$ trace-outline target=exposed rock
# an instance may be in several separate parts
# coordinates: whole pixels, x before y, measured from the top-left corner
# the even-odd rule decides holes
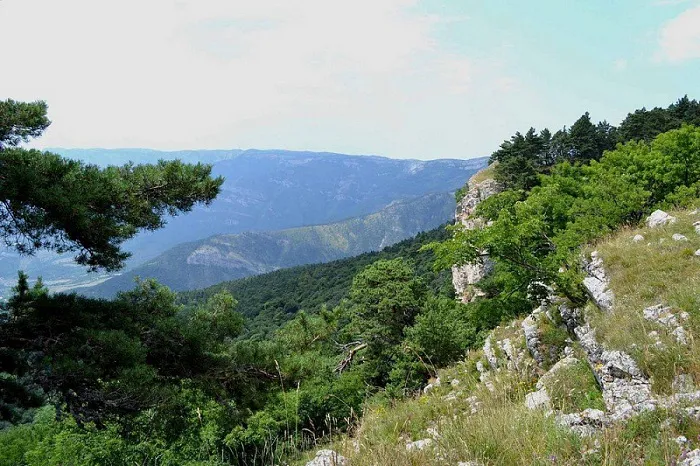
[[[550,382],[558,376],[557,373],[561,370],[579,363],[578,359],[572,356],[566,356],[549,369],[537,382],[536,387],[539,390],[545,389]]]
[[[602,260],[599,256],[598,251],[591,252],[591,261],[584,261],[584,268],[588,276],[584,279],[583,284],[594,303],[603,311],[608,312],[612,309],[614,298],[613,292],[609,288],[609,279],[606,274],[604,269]]]
[[[433,381],[433,382],[426,385],[423,389],[423,393],[426,394],[428,393],[436,387],[437,387],[441,386],[441,382],[439,377]]]
[[[465,303],[471,302],[476,297],[483,296],[483,292],[475,285],[491,272],[494,264],[485,255],[473,263],[452,266],[452,281],[458,299]],[[483,220],[474,216],[476,208],[480,202],[501,190],[500,186],[494,179],[488,179],[478,183],[468,182],[469,189],[457,206],[455,216],[457,223],[470,230],[484,227]]]
[[[540,343],[540,336],[538,330],[538,321],[542,312],[542,307],[540,306],[531,313],[528,317],[524,319],[521,325],[525,336],[526,345],[531,355],[538,365],[542,365],[545,360],[539,349]]]
[[[655,210],[646,220],[647,226],[651,228],[655,228],[659,226],[663,226],[669,224],[675,223],[677,219],[674,217],[661,210]]]
[[[434,441],[430,437],[425,439],[419,440],[411,442],[406,445],[406,451],[421,451],[431,446]]]
[[[495,353],[492,346],[492,335],[489,335],[486,339],[484,343],[483,350],[484,355],[488,362],[490,367],[494,370],[498,368],[498,361]]]
[[[453,379],[450,381],[450,385],[453,387],[457,387],[460,383],[461,382],[457,379]]]
[[[694,228],[696,233],[700,234],[700,221],[697,221],[693,223]]]
[[[679,445],[682,446],[688,443],[688,441],[687,437],[681,435],[677,437],[673,440]]]
[[[459,462],[458,461],[457,466],[482,466],[482,464],[478,462],[474,461],[469,461],[465,462]]]
[[[435,439],[439,439],[440,437],[440,435],[437,429],[437,427],[433,426],[426,428],[426,432],[430,435],[431,438]]]
[[[574,330],[582,346],[587,355],[588,361],[601,388],[606,407],[610,414],[612,420],[622,420],[640,412],[656,408],[656,402],[652,395],[650,381],[641,371],[634,360],[627,354],[620,351],[607,351],[596,341],[595,330],[586,324]]]
[[[674,241],[688,241],[688,238],[685,236],[681,234],[674,234],[673,233],[672,238]]]
[[[487,179],[478,183],[468,182],[469,189],[457,205],[455,219],[469,229],[474,229],[481,222],[473,217],[474,212],[479,203],[491,196],[500,192],[501,186],[493,179]]]
[[[479,410],[481,407],[481,403],[476,396],[471,396],[466,399],[466,400],[470,407],[471,414],[476,414]]]
[[[575,413],[567,414],[559,413],[556,418],[557,423],[562,426],[570,429],[581,436],[591,436],[599,429],[606,425],[608,421],[604,412],[599,410],[589,408],[579,413]]]
[[[643,315],[645,319],[658,324],[666,328],[676,339],[680,344],[687,344],[687,333],[680,323],[678,317],[672,312],[670,307],[659,305],[649,307],[643,310]]]
[[[462,265],[456,265],[452,267],[452,281],[457,297],[464,303],[468,303],[472,301],[477,297],[484,296],[484,292],[475,285],[493,270],[494,262],[485,257],[476,262]]]
[[[696,257],[700,257],[700,249],[696,250],[694,254]]]
[[[317,452],[317,453],[315,458],[309,462],[306,463],[306,466],[346,466],[350,464],[347,459],[333,450],[321,450]]]
[[[679,466],[700,466],[700,449],[696,449],[689,452],[686,452],[681,455],[677,464]]]
[[[525,398],[525,404],[528,409],[532,410],[542,408],[547,408],[550,406],[551,400],[545,388],[543,388],[535,392],[528,393]]]
[[[564,303],[559,306],[559,311],[563,322],[567,328],[569,332],[573,333],[576,328],[581,325],[582,315],[581,310],[577,308],[572,308],[566,303]]]
[[[636,243],[640,242],[644,240],[644,236],[640,235],[642,234],[636,234],[632,239],[632,241]]]

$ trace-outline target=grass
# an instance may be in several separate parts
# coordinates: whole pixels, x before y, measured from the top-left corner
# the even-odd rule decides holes
[[[516,371],[503,368],[492,373],[489,380],[496,389],[492,392],[477,380],[476,362],[484,359],[483,351],[469,352],[466,360],[439,372],[442,384],[427,395],[389,404],[378,404],[368,407],[353,439],[347,438],[331,446],[349,459],[353,466],[406,465],[440,465],[471,461],[485,465],[654,465],[675,464],[683,452],[700,447],[700,422],[685,415],[682,410],[647,412],[602,430],[590,437],[580,437],[557,425],[555,417],[544,410],[527,410],[523,397],[534,389],[535,380],[531,357],[526,353],[523,366]],[[676,224],[655,230],[628,228],[600,241],[595,247],[603,258],[616,299],[614,312],[605,315],[590,305],[584,312],[598,330],[598,338],[608,347],[629,352],[652,379],[654,390],[660,393],[670,393],[672,378],[681,373],[690,374],[700,383],[700,347],[695,338],[700,330],[700,258],[692,255],[700,246],[700,237],[691,226],[700,216],[686,212],[672,212],[679,219]],[[604,407],[602,396],[581,348],[575,342],[572,346],[578,362],[563,368],[545,382],[554,409],[571,412]],[[662,328],[643,319],[642,309],[660,303],[671,306],[676,313],[689,312],[690,318],[684,325],[689,336],[689,344],[681,345]],[[558,325],[542,318],[538,327],[544,353],[559,353],[567,343],[567,335]],[[509,337],[517,352],[525,348],[518,320],[494,330],[492,340],[498,359],[505,357],[496,342]],[[406,451],[406,442],[430,437],[429,428],[439,433],[432,447],[422,451]],[[666,349],[659,350],[648,335],[653,329],[659,334]],[[677,243],[671,239],[673,233],[683,233],[690,241]],[[471,409],[470,396],[478,399],[479,409],[473,414]],[[630,238],[641,233],[646,239],[635,244]],[[689,440],[683,447],[675,440],[681,435]],[[449,383],[454,379],[460,381],[455,387]]]
[[[487,167],[479,171],[470,178],[469,182],[472,184],[479,183],[488,179],[493,179],[495,175],[495,168],[498,162],[494,162],[496,163],[491,164]]]
[[[673,378],[680,373],[690,374],[696,382],[700,382],[700,341],[693,337],[700,335],[700,258],[692,254],[700,248],[700,236],[694,231],[693,222],[700,220],[700,215],[691,215],[689,211],[671,212],[679,220],[674,224],[655,229],[642,228],[622,230],[596,245],[609,275],[612,289],[616,295],[615,308],[610,315],[593,312],[593,321],[603,342],[611,348],[623,350],[631,354],[651,379],[653,390],[658,393],[670,393]],[[643,318],[643,309],[656,304],[670,305],[674,313],[687,312],[691,317],[684,326],[690,337],[687,345],[678,344],[666,329]],[[647,335],[652,331],[657,331],[665,348],[656,348],[654,340]],[[675,241],[670,238],[675,232],[685,235],[689,241]],[[644,236],[644,240],[636,243],[630,239],[637,234]]]
[[[544,385],[550,397],[553,409],[566,413],[580,412],[588,408],[605,410],[605,406],[599,386],[586,360],[586,356],[581,348],[577,346],[575,350],[575,355],[577,362],[560,368],[545,380]]]

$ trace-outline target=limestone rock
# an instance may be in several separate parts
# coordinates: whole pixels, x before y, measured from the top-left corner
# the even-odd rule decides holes
[[[634,236],[632,240],[636,243],[640,242],[644,240],[644,236],[638,234]]]
[[[609,280],[604,269],[602,260],[599,256],[598,252],[594,251],[591,255],[591,261],[584,261],[584,268],[588,276],[584,279],[583,284],[594,303],[603,311],[608,312],[612,309],[614,298],[613,292],[609,288]]]
[[[493,263],[485,256],[473,263],[452,266],[452,280],[456,293],[456,298],[465,303],[470,303],[475,297],[483,296],[483,292],[475,285],[492,271]],[[470,230],[485,227],[482,219],[474,217],[474,213],[479,203],[485,199],[499,192],[502,188],[494,179],[488,179],[478,183],[469,182],[467,192],[457,205],[455,216],[457,223]]]
[[[689,452],[683,453],[679,459],[677,466],[700,466],[700,449],[696,449]]]
[[[694,254],[696,257],[700,257],[700,249],[696,250]]]
[[[533,410],[541,408],[547,408],[550,406],[551,400],[548,394],[544,388],[534,392],[528,393],[525,398],[525,404],[528,409]]]
[[[675,223],[677,219],[674,217],[661,210],[655,210],[646,220],[647,225],[651,228],[655,228],[657,227]]]
[[[685,236],[681,234],[674,234],[673,233],[672,238],[674,241],[688,241],[688,238]]]
[[[696,233],[700,234],[700,221],[697,221],[693,223],[694,228]]]
[[[348,466],[349,464],[348,460],[344,457],[336,452],[332,450],[321,450],[317,452],[317,453],[315,458],[309,462],[306,463],[306,466]]]
[[[687,344],[687,333],[680,323],[679,318],[684,321],[683,316],[677,317],[671,310],[671,308],[660,304],[655,306],[651,306],[643,310],[643,315],[645,319],[655,323],[664,327],[674,336],[679,343],[683,344]]]
[[[411,451],[421,451],[433,445],[433,439],[429,438],[424,439],[411,442],[406,445],[406,450],[410,452]]]
[[[563,414],[561,413],[557,415],[556,420],[559,425],[570,429],[581,436],[591,436],[598,430],[607,424],[608,420],[604,412],[599,410],[589,408],[579,413]]]
[[[545,360],[539,349],[540,343],[540,338],[538,330],[538,321],[542,313],[542,307],[540,306],[531,313],[528,317],[524,319],[521,325],[524,333],[527,347],[534,360],[536,361],[538,365],[542,365]]]

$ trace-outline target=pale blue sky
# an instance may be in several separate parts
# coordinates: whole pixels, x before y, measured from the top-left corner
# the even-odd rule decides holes
[[[40,143],[44,146],[85,147],[147,147],[161,149],[214,148],[283,148],[374,154],[403,158],[468,158],[490,154],[505,137],[531,126],[557,128],[571,123],[585,111],[616,124],[633,108],[667,105],[684,94],[700,99],[700,0],[549,0],[545,1],[399,0],[255,0],[125,0],[118,2],[87,0],[3,0],[0,4],[0,43],[4,43],[0,98],[47,99],[54,123]]]

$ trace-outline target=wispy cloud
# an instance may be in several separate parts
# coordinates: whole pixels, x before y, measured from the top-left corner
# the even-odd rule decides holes
[[[674,63],[678,63],[694,59],[700,58],[700,4],[687,9],[678,16],[664,24],[661,29],[659,37],[659,53],[657,57],[659,60]]]

